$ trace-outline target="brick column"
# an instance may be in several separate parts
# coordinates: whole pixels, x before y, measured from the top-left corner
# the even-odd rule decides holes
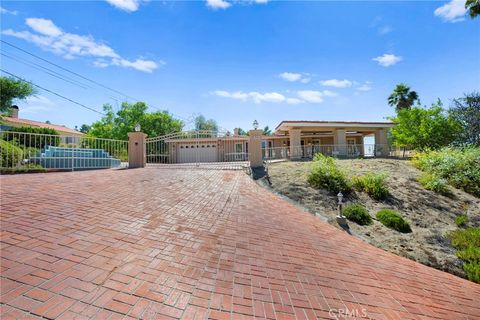
[[[129,138],[128,147],[128,154],[129,168],[141,168],[145,167],[146,163],[146,150],[145,143],[147,135],[142,132],[131,132],[127,134]]]
[[[250,130],[249,133],[249,159],[251,168],[263,167],[262,146],[262,141],[263,131],[261,130]]]
[[[301,159],[302,155],[301,140],[301,129],[290,129],[289,131],[290,147],[290,159],[294,160],[297,159]]]

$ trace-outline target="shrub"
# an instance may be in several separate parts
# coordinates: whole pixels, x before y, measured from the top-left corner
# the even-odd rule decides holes
[[[333,158],[324,156],[320,154],[315,155],[313,164],[309,174],[307,178],[309,184],[316,188],[322,188],[334,193],[343,192],[349,192],[351,188],[350,184],[344,172],[337,167],[335,163]]]
[[[0,168],[0,173],[4,174],[8,174],[29,173],[34,173],[47,172],[47,170],[40,165],[30,164],[19,166],[15,167],[5,168]]]
[[[370,197],[376,200],[382,200],[389,196],[389,191],[386,182],[386,174],[379,174],[369,173],[365,175],[353,177],[352,181],[354,188],[360,191],[366,192]]]
[[[20,165],[23,159],[23,153],[22,149],[6,141],[2,140],[0,140],[0,152],[1,156],[0,161],[0,167],[5,168],[9,167],[8,168]]]
[[[468,279],[475,282],[480,283],[480,228],[470,228],[462,230],[461,229],[451,232],[448,236],[452,244],[457,250],[456,255],[464,261],[463,268],[467,275]]]
[[[447,194],[449,192],[448,183],[446,179],[440,178],[433,174],[428,173],[424,172],[425,173],[422,173],[418,179],[419,182],[425,189],[433,191],[437,193],[443,194]]]
[[[455,222],[458,227],[463,227],[467,225],[468,221],[468,216],[465,214],[461,214],[463,215],[460,215],[455,218]]]
[[[403,233],[408,233],[412,231],[410,226],[408,222],[397,212],[393,210],[389,209],[383,209],[378,211],[376,215],[377,219],[383,224],[387,227]]]
[[[445,148],[438,151],[432,151],[415,154],[413,164],[421,170],[446,180],[450,185],[463,190],[475,196],[480,197],[480,148],[471,148],[462,149],[452,148]]]
[[[347,206],[343,209],[343,213],[347,219],[348,219],[355,222],[360,225],[368,225],[372,223],[372,220],[369,214],[367,209],[363,206],[359,204],[352,204]]]

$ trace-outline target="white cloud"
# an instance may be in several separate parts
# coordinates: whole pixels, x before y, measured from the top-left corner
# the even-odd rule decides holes
[[[356,90],[361,91],[369,91],[373,88],[367,83],[365,84],[364,84],[356,88]]]
[[[230,1],[224,0],[206,0],[206,4],[208,8],[209,7],[214,10],[221,9],[226,9],[230,7],[234,4],[240,3],[241,4],[247,5],[256,4],[265,4],[269,2],[269,0],[228,0]]]
[[[390,33],[393,29],[389,25],[385,25],[383,26],[382,26],[378,28],[378,32],[380,35],[384,35]]]
[[[282,73],[278,76],[284,80],[292,82],[300,80],[302,77],[303,76],[299,73],[283,72],[285,73]]]
[[[310,82],[311,78],[310,79],[309,74],[303,73],[305,74],[300,73],[288,72],[284,72],[278,75],[282,79],[286,81],[293,82],[299,81],[302,83],[306,83]]]
[[[151,73],[166,62],[161,61],[157,62],[141,58],[131,61],[121,56],[113,49],[104,43],[97,41],[90,35],[81,35],[64,32],[50,20],[38,18],[27,18],[26,23],[35,33],[28,31],[16,31],[9,29],[2,31],[2,34],[16,37],[35,44],[44,50],[50,51],[67,59],[72,59],[80,57],[88,57],[95,58],[94,65],[98,67],[105,67],[114,65]]]
[[[218,9],[226,9],[230,7],[231,5],[232,4],[224,0],[206,0],[207,6],[215,10]]]
[[[18,11],[12,11],[4,8],[0,6],[0,13],[2,14],[6,14],[17,15],[18,13]]]
[[[449,22],[453,23],[458,22],[465,20],[465,15],[467,11],[465,7],[465,0],[451,0],[451,1],[438,8],[434,11],[434,15],[441,18],[445,22]]]
[[[55,103],[46,97],[41,95],[34,95],[36,96],[31,96],[26,98],[25,100],[25,104],[22,104],[22,106],[19,111],[22,114],[36,114],[54,109]]]
[[[319,103],[323,102],[323,96],[322,92],[318,91],[310,90],[302,90],[297,92],[298,96],[302,99],[307,102],[314,103]]]
[[[294,105],[307,102],[312,103],[319,103],[323,102],[324,97],[333,97],[338,95],[334,92],[327,90],[322,91],[306,90],[296,91],[298,98],[294,97],[287,97],[281,93],[275,92],[267,92],[263,93],[254,91],[249,92],[245,92],[239,91],[232,92],[221,90],[216,91],[210,92],[211,95],[238,100],[244,102],[251,101],[257,104],[264,103],[262,102],[271,103],[285,103]]]
[[[387,67],[392,66],[399,62],[403,60],[404,59],[400,56],[397,56],[393,54],[384,54],[382,55],[372,59],[373,61],[377,61],[380,66]]]
[[[287,98],[286,101],[289,104],[293,104],[293,105],[302,103],[306,102],[302,100],[297,98]]]
[[[351,87],[353,84],[353,82],[349,80],[343,79],[345,80],[332,79],[328,79],[330,80],[324,80],[319,82],[324,86],[329,86],[333,87],[342,88]]]
[[[117,8],[124,11],[129,12],[133,12],[138,10],[140,4],[140,0],[106,0],[108,3]]]
[[[27,18],[26,20],[26,24],[35,31],[44,35],[53,37],[57,37],[61,35],[63,33],[51,20],[39,18]]]

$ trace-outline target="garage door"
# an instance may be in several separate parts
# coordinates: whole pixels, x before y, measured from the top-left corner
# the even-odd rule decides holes
[[[212,143],[193,143],[191,144],[180,144],[178,150],[178,159],[177,157],[179,163],[193,163],[198,162],[202,163],[205,162],[218,162],[217,152],[217,148],[216,144]]]

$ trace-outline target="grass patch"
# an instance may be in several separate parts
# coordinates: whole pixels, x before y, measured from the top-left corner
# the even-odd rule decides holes
[[[372,199],[379,200],[383,200],[389,196],[389,191],[386,182],[387,174],[379,174],[369,173],[362,176],[356,176],[352,178],[353,187],[357,190],[362,191],[368,194]]]
[[[473,228],[455,230],[449,234],[449,238],[452,244],[457,250],[456,254],[464,263],[463,268],[467,275],[468,279],[475,282],[480,283],[480,228],[475,228],[471,227]]]
[[[369,214],[367,209],[363,206],[360,204],[350,204],[343,209],[343,213],[348,220],[355,222],[360,225],[368,225],[372,223],[372,219]]]
[[[317,154],[314,159],[313,163],[307,178],[308,183],[312,186],[319,189],[325,189],[333,193],[343,192],[347,193],[351,190],[351,186],[347,178],[345,173],[336,165],[333,158],[325,156],[321,154]]]
[[[433,191],[440,194],[447,194],[449,191],[448,183],[446,179],[440,178],[433,174],[428,173],[424,172],[425,173],[422,173],[418,179],[418,181],[425,189]]]
[[[411,162],[421,170],[427,173],[447,181],[451,185],[480,198],[480,148],[471,147],[463,149],[451,148],[447,148],[436,151],[425,152],[416,154]]]
[[[409,224],[397,211],[389,209],[383,209],[378,211],[376,215],[377,219],[384,225],[389,228],[403,233],[408,233],[412,232],[411,228]]]
[[[461,214],[463,215],[460,215],[455,218],[455,222],[458,227],[465,227],[468,223],[468,216],[465,214]]]
[[[47,170],[41,166],[32,164],[26,164],[28,165],[23,165],[15,167],[9,168],[0,168],[0,173],[3,174],[7,174],[28,173],[40,173],[47,172]]]

